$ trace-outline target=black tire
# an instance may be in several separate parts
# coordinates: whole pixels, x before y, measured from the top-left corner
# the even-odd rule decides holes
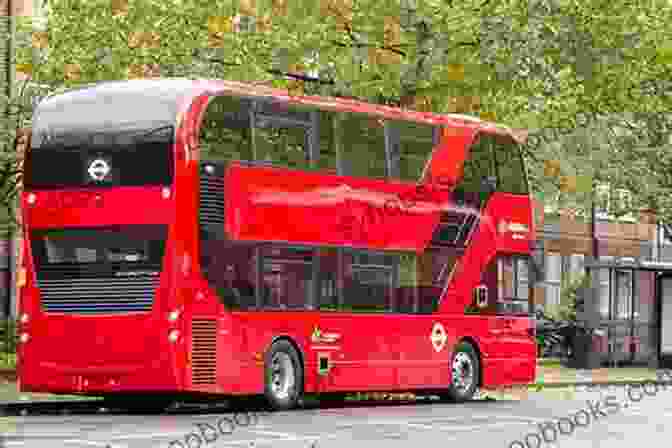
[[[473,398],[478,389],[480,376],[480,366],[479,357],[474,347],[469,342],[461,342],[456,347],[451,359],[450,365],[451,375],[451,383],[449,388],[440,394],[440,398],[447,401],[459,403],[469,401]],[[460,373],[467,376],[469,378],[457,377]],[[457,382],[456,379],[469,380]],[[460,366],[462,370],[456,370]]]
[[[280,340],[272,345],[265,355],[264,366],[264,372],[265,384],[264,395],[270,406],[275,410],[284,410],[291,409],[297,406],[303,393],[304,378],[303,373],[304,370],[298,354],[292,345],[287,340]]]

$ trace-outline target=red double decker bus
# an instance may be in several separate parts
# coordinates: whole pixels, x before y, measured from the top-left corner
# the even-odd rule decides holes
[[[529,305],[531,301],[530,250],[534,229],[531,200],[519,146],[522,137],[505,128],[464,116],[423,113],[343,99],[289,95],[286,91],[234,82],[169,80],[108,81],[45,98],[35,110],[31,148],[24,162],[24,189],[21,199],[24,228],[23,283],[20,290],[20,389],[24,391],[119,397],[196,395],[264,396],[276,410],[295,407],[303,394],[344,394],[356,391],[419,391],[458,401],[470,400],[478,389],[531,382],[535,377],[536,351]]]

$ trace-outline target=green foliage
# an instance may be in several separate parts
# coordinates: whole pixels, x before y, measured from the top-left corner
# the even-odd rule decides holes
[[[547,314],[555,319],[562,320],[567,320],[572,322],[576,322],[577,305],[577,301],[581,300],[582,291],[590,287],[589,277],[583,274],[581,277],[570,281],[564,281],[561,290],[560,303],[556,306],[548,306]]]
[[[17,334],[16,331],[17,325],[15,319],[5,319],[0,321],[0,353],[5,354],[11,354],[16,353]]]
[[[0,368],[11,369],[15,369],[17,365],[17,357],[16,353],[4,353],[0,352]]]

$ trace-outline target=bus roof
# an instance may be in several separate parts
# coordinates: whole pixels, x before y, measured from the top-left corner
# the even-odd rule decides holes
[[[509,136],[518,142],[524,141],[527,132],[509,128],[466,115],[429,113],[375,104],[344,98],[312,96],[292,96],[288,91],[263,85],[221,80],[197,80],[165,78],[161,79],[109,81],[81,86],[47,97],[36,106],[33,124],[34,136],[42,131],[48,134],[59,128],[65,131],[100,130],[131,128],[151,129],[163,125],[174,124],[195,99],[203,95],[225,95],[272,98],[279,101],[333,111],[361,113],[388,120],[407,121],[451,128],[462,128],[477,129],[490,133]]]

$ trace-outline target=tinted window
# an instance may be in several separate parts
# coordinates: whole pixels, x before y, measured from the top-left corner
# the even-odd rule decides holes
[[[490,140],[494,151],[497,169],[498,183],[498,191],[501,191],[516,194],[529,194],[527,179],[521,152],[520,151],[520,146],[512,140],[501,137],[491,137]]]
[[[406,181],[415,182],[419,181],[423,173],[424,168],[430,156],[435,145],[438,141],[438,128],[430,125],[410,122],[402,122],[396,121],[387,123],[390,129],[390,139],[388,139],[388,144],[394,144],[394,138],[398,139],[398,150],[391,153],[398,156],[398,168],[397,172],[391,175]]]
[[[315,167],[336,169],[336,152],[333,140],[333,118],[335,114],[264,98],[251,99],[225,96],[220,96],[210,102],[201,127],[199,145],[202,160],[220,161],[239,160],[266,162],[276,165],[300,169],[315,168]]]
[[[56,144],[45,144],[28,152],[24,166],[24,181],[27,189],[39,189],[81,187],[139,186],[146,185],[171,185],[173,176],[173,127],[161,129],[156,135],[146,136],[125,136],[120,134],[112,138],[102,138],[98,141],[82,142],[78,145],[70,145],[67,138]]]
[[[360,114],[347,113],[343,115],[338,131],[341,133],[340,138],[343,143],[342,148],[343,174],[360,177],[383,178],[387,176],[385,145],[385,126],[383,121],[371,116]]]
[[[347,251],[344,255],[345,260],[344,285],[343,294],[344,298],[343,311],[362,312],[381,312],[392,311],[392,295],[395,284],[393,273],[395,266],[395,261],[393,256],[365,251]]]
[[[256,261],[257,249],[254,245],[247,243],[237,243],[232,241],[207,238],[207,234],[202,234],[202,239],[200,247],[200,259],[202,272],[208,283],[222,303],[231,309],[243,309],[256,307],[257,281],[257,270]]]
[[[472,303],[466,312],[485,314],[526,314],[530,311],[531,291],[531,265],[527,256],[507,256],[498,256],[482,274],[481,282],[474,292]],[[486,301],[480,307],[478,301],[479,287],[485,292]]]
[[[487,136],[479,136],[469,149],[464,165],[463,174],[463,178],[459,189],[466,193],[479,194],[485,192],[485,181],[496,174],[491,144]]]

